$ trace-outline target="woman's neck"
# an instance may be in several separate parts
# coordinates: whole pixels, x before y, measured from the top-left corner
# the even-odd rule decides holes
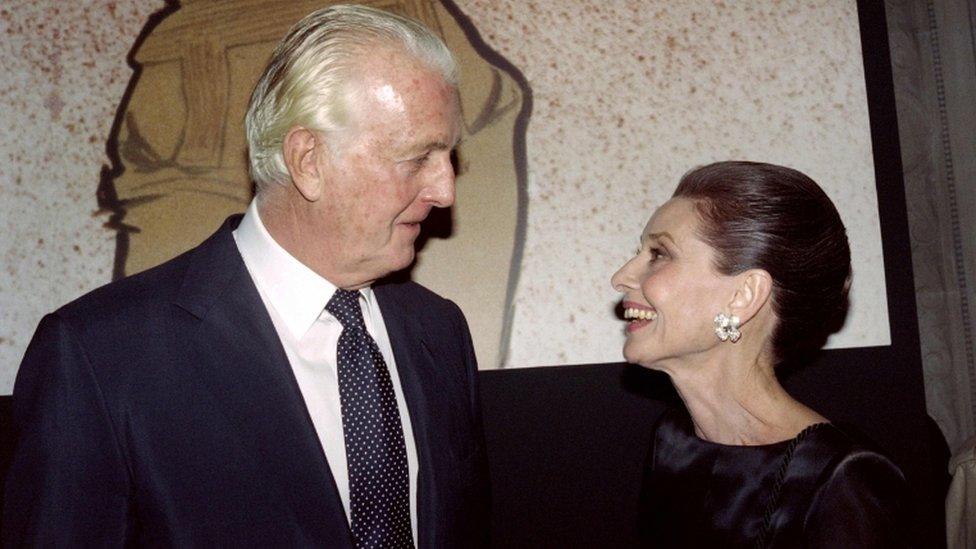
[[[827,420],[793,398],[782,388],[775,376],[772,365],[757,358],[743,359],[727,352],[722,355],[695,365],[685,364],[667,371],[691,415],[697,436],[708,441],[730,445],[763,445],[790,439],[810,425]]]

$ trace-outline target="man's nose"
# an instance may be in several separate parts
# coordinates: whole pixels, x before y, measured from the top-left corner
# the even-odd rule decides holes
[[[436,207],[446,208],[452,206],[455,201],[456,192],[455,187],[455,172],[449,155],[444,155],[436,171],[432,176],[426,190],[425,199]]]

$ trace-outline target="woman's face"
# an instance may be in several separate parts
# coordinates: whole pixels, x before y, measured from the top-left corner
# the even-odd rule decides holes
[[[717,313],[727,311],[735,292],[735,278],[717,273],[712,264],[714,250],[698,237],[699,220],[692,201],[676,197],[661,206],[649,220],[642,235],[638,253],[614,274],[611,281],[614,288],[624,294],[623,305],[628,322],[627,337],[623,351],[626,361],[657,369],[668,369],[669,365],[704,357],[709,351],[721,343],[714,334],[713,319]]]

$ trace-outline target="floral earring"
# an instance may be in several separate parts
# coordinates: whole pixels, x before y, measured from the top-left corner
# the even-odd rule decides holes
[[[741,333],[739,329],[740,324],[740,320],[738,316],[734,315],[729,316],[724,313],[720,313],[714,317],[715,332],[716,336],[722,341],[729,341],[733,343],[737,342],[741,338]]]

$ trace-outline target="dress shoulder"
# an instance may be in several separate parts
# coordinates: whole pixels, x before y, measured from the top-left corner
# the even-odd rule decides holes
[[[907,484],[901,470],[886,457],[865,447],[853,444],[824,475],[822,483],[815,493],[804,522],[804,538],[809,547],[906,547],[906,535],[908,491]]]
[[[668,410],[656,424],[644,470],[640,503],[642,541],[646,546],[805,547],[904,547],[906,536],[907,485],[899,467],[866,442],[831,423],[814,424],[793,439],[763,446],[727,446],[697,439],[688,413],[679,408]]]
[[[812,547],[820,548],[849,547],[906,547],[908,498],[907,484],[900,469],[853,430],[822,422],[809,428],[797,438],[784,467],[780,490],[764,520],[765,528],[762,547]]]

